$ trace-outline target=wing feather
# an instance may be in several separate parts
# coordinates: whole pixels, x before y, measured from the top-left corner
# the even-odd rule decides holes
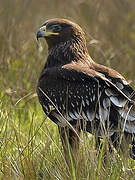
[[[135,109],[133,107],[127,116],[128,109],[132,106],[134,106],[134,102],[135,96],[130,94],[135,94],[133,90],[124,80],[117,77],[110,77],[107,75],[100,72],[96,72],[95,70],[86,68],[81,65],[81,67],[77,67],[72,65],[73,66],[63,66],[62,68],[58,67],[53,68],[44,70],[39,81],[38,86],[48,95],[51,100],[56,106],[53,105],[54,108],[58,107],[58,110],[66,117],[67,111],[69,116],[67,119],[68,121],[72,121],[80,119],[83,119],[91,122],[96,119],[100,122],[102,119],[105,123],[110,117],[110,109],[115,109],[117,113],[122,117],[120,118],[126,119],[126,117],[128,122],[125,126],[125,131],[129,131],[134,132],[135,113]],[[41,95],[41,92],[37,91],[39,95],[39,99],[41,104],[45,107],[49,104],[51,104],[51,102]],[[121,119],[118,119],[119,115],[116,119],[111,120],[112,123],[121,121]],[[131,120],[132,126],[128,124]]]

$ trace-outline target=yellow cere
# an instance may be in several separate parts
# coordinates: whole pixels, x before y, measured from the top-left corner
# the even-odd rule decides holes
[[[44,26],[40,28],[44,33],[44,36],[59,35],[59,33],[54,32],[50,29],[47,29],[46,26]]]

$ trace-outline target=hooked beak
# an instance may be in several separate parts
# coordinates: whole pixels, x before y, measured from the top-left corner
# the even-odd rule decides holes
[[[59,33],[53,32],[53,31],[48,29],[48,31],[46,27],[47,26],[42,26],[37,32],[37,37],[36,35],[37,39],[37,40],[42,37],[48,37],[54,35],[59,35]]]

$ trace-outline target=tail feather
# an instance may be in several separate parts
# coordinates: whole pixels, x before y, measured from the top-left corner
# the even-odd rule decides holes
[[[120,108],[118,111],[120,115],[122,118],[123,120],[124,118],[123,124],[124,122],[124,131],[129,132],[127,133],[135,134],[135,108],[133,106],[129,106],[131,107]]]

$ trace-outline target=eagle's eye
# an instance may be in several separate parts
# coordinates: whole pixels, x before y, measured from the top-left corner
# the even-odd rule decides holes
[[[63,29],[62,28],[60,25],[56,24],[54,25],[52,25],[51,30],[52,28],[53,32],[59,32]]]

